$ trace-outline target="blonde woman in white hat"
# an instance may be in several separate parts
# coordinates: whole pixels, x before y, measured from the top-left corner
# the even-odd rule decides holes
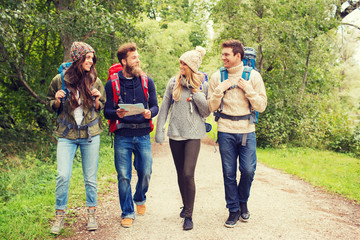
[[[158,117],[155,140],[158,143],[163,143],[165,136],[165,127],[170,108],[171,110],[167,135],[169,138],[169,142],[177,172],[179,188],[183,203],[183,207],[179,217],[184,218],[183,229],[188,230],[193,229],[192,215],[194,206],[195,192],[195,187],[194,174],[200,147],[200,139],[206,137],[205,119],[210,113],[207,102],[208,84],[204,79],[204,74],[198,71],[205,53],[205,49],[199,46],[195,49],[184,53],[180,58],[180,71],[175,77],[170,79],[167,85]]]

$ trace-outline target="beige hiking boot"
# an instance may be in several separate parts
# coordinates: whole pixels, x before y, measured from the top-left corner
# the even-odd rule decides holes
[[[88,209],[87,216],[88,219],[87,230],[90,231],[96,230],[98,227],[95,216],[96,209]]]
[[[62,230],[64,222],[65,214],[65,212],[63,211],[56,211],[55,214],[55,221],[52,227],[51,232],[54,234],[60,234],[61,229]]]

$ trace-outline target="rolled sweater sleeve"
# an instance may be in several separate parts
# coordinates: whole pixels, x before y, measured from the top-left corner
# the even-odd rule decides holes
[[[207,82],[206,81],[203,85],[203,91],[197,92],[193,95],[193,99],[196,106],[199,112],[202,117],[207,118],[210,114],[212,112],[210,112],[207,100],[207,98],[209,86]]]
[[[214,112],[220,107],[221,101],[224,95],[224,90],[219,86],[220,80],[220,72],[218,71],[211,76],[209,83],[209,89],[207,99],[210,112]]]
[[[249,101],[253,109],[259,112],[264,112],[266,108],[267,104],[267,98],[264,83],[260,74],[256,71],[252,71],[251,74],[250,80],[251,84],[248,84],[246,88],[245,89],[245,95],[246,97]]]

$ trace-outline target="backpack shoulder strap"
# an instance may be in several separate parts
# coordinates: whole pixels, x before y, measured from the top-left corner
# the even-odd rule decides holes
[[[247,81],[249,81],[251,72],[252,69],[253,71],[253,68],[249,66],[244,66],[244,69],[242,74],[242,78],[246,80]]]
[[[148,102],[149,97],[148,86],[148,77],[145,75],[141,75],[141,81],[145,97],[146,101]]]
[[[62,106],[58,109],[57,114],[59,117],[60,111],[61,108],[63,112],[63,117],[65,117],[64,109],[65,101],[67,97],[69,91],[68,90],[65,83],[64,76],[65,71],[71,66],[72,62],[68,62],[66,63],[62,63],[59,68],[58,71],[59,74],[61,75],[62,87],[61,89],[65,92],[65,96],[62,98],[61,99],[61,104]]]
[[[65,83],[64,76],[64,75],[66,71],[72,64],[72,62],[65,62],[67,63],[62,63],[59,68],[57,72],[61,74],[62,85],[62,89],[65,93],[65,96],[62,101],[66,101],[64,100],[66,99],[68,94],[68,90]]]
[[[64,72],[61,72],[62,87],[62,89],[65,93],[65,95],[63,99],[62,97],[62,101],[65,101],[67,97],[68,93],[68,90],[65,83],[64,76]]]
[[[109,76],[110,78],[111,84],[112,82],[113,96],[113,104],[114,108],[115,108],[120,96],[120,86],[119,82],[118,73],[114,73]]]
[[[59,74],[61,74],[62,88],[62,89],[65,93],[65,95],[62,99],[61,97],[61,105],[62,105],[58,110],[57,114],[59,117],[60,111],[59,113],[60,109],[62,109],[63,115],[63,119],[65,119],[65,101],[67,97],[68,93],[68,90],[65,83],[64,76],[64,71],[63,71]]]
[[[228,73],[226,68],[225,67],[221,67],[220,69],[221,81],[222,83],[223,81],[228,79]]]
[[[259,115],[258,111],[254,111],[251,106],[250,102],[249,101],[250,111],[250,123],[258,123],[258,115]],[[242,78],[246,80],[247,81],[249,81],[251,72],[254,68],[250,66],[245,66],[243,71]]]
[[[67,93],[67,92],[65,90],[66,88],[64,78],[64,72],[59,73],[61,74],[62,86],[62,90],[64,90],[65,92],[65,97]]]

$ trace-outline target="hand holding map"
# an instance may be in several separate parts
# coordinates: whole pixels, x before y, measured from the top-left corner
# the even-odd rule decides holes
[[[145,110],[143,104],[139,103],[135,104],[118,104],[118,105],[120,109],[124,109],[126,111],[125,116],[129,116],[143,113]]]

